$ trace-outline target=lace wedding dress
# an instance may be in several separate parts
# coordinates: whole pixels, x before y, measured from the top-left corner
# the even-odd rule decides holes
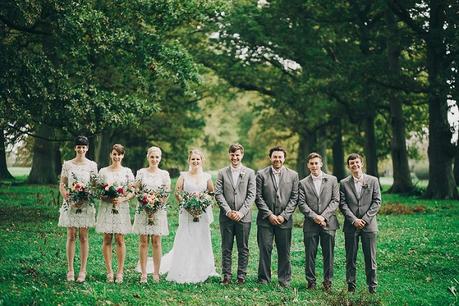
[[[172,249],[170,252],[163,256],[160,271],[161,274],[167,273],[166,280],[181,283],[197,283],[202,282],[213,276],[217,276],[212,248],[211,240],[210,225],[213,221],[212,208],[208,207],[206,212],[201,215],[199,222],[194,222],[192,216],[185,210],[181,209],[179,216],[179,224]],[[210,178],[210,174],[202,173],[198,181],[194,181],[186,172],[184,175],[184,191],[189,192],[203,192],[207,190],[207,182]]]

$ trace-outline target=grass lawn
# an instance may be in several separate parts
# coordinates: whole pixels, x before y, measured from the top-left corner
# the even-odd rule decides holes
[[[296,211],[291,254],[293,274],[292,287],[286,290],[277,285],[277,255],[273,251],[273,283],[263,286],[256,284],[258,257],[256,238],[255,211],[250,243],[251,253],[247,283],[241,287],[235,284],[225,287],[219,284],[219,278],[213,278],[200,285],[179,285],[162,280],[159,284],[153,283],[151,277],[147,285],[138,284],[139,276],[135,269],[138,258],[138,236],[129,234],[126,238],[127,251],[125,281],[122,285],[105,283],[105,270],[101,249],[102,235],[90,230],[90,251],[87,282],[83,284],[66,283],[65,229],[57,227],[58,211],[61,202],[56,186],[31,186],[21,183],[0,185],[0,305],[27,304],[109,305],[114,304],[196,304],[236,304],[275,305],[284,304],[317,305],[456,305],[459,283],[459,203],[452,201],[435,201],[383,194],[383,214],[378,215],[380,227],[378,242],[378,294],[370,295],[366,292],[363,258],[361,251],[358,257],[358,292],[352,295],[347,294],[345,280],[344,239],[342,231],[336,233],[335,275],[332,294],[326,294],[319,289],[311,291],[305,289],[303,236],[301,226],[302,216]],[[171,234],[163,239],[163,252],[170,251],[177,226],[177,212],[175,201],[171,206],[168,216]],[[212,225],[212,241],[218,271],[221,264],[218,208],[214,207],[215,221]],[[318,282],[323,277],[320,250],[317,262]],[[75,269],[78,274],[79,252],[77,247]],[[136,203],[131,202],[131,216],[133,217]],[[233,255],[233,263],[238,262]]]

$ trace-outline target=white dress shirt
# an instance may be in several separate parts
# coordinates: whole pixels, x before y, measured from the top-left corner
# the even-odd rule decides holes
[[[323,173],[322,170],[318,176],[314,176],[311,172],[311,175],[315,189],[318,195],[320,196],[320,190],[322,182],[323,177]]]
[[[277,187],[279,186],[280,175],[283,168],[284,168],[283,166],[278,170],[277,170],[273,167],[271,167],[274,175],[275,182]]]
[[[363,182],[363,175],[359,178],[357,178],[353,176],[354,185],[358,196],[360,196],[362,190]]]
[[[233,178],[234,187],[236,187],[237,186],[238,180],[240,176],[242,168],[242,166],[240,166],[236,168],[233,168],[231,165],[232,180]]]

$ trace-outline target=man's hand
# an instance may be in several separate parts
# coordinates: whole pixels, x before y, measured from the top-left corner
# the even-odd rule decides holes
[[[268,218],[268,219],[272,225],[278,225],[280,224],[278,220],[277,216],[276,216],[273,214],[271,214]]]
[[[280,224],[284,223],[285,219],[283,216],[279,215],[278,217],[277,215],[277,219],[279,223]]]
[[[235,218],[234,220],[238,222],[242,219],[243,215],[243,214],[238,211],[234,211]]]
[[[362,229],[366,224],[366,222],[364,220],[360,219],[356,219],[353,224],[357,229]]]
[[[325,218],[323,216],[319,215],[315,217],[314,220],[315,223],[321,225],[324,223],[325,223]]]

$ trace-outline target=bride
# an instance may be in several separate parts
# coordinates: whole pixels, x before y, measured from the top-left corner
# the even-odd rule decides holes
[[[213,276],[217,276],[215,268],[214,258],[211,241],[210,225],[213,221],[212,208],[210,205],[202,215],[197,223],[193,221],[193,216],[183,209],[180,210],[179,217],[179,224],[172,249],[169,253],[163,256],[160,274],[168,273],[166,280],[181,283],[197,283],[202,282]],[[203,156],[200,150],[194,149],[189,152],[188,160],[189,164],[189,171],[182,174],[177,181],[176,190],[176,199],[180,201],[180,191],[191,192],[213,192],[214,188],[211,177],[208,173],[204,173],[202,169]]]

